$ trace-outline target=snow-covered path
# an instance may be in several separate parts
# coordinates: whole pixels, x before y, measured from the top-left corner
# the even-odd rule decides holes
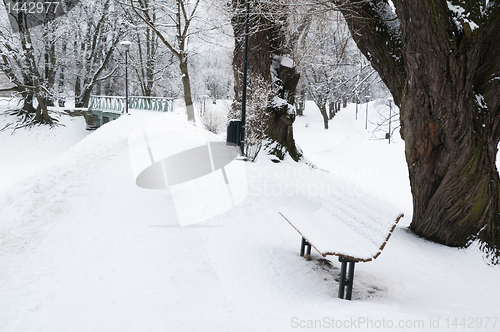
[[[323,130],[323,124],[317,122],[319,110],[313,101],[307,101],[307,106],[308,112],[302,117],[297,117],[297,121],[294,126],[294,131],[298,137],[302,148],[307,152],[308,158],[314,158],[316,163],[327,164],[336,157],[348,152],[363,144],[366,140],[367,133],[358,131],[358,127],[354,126],[350,118],[353,113],[341,112],[335,116],[341,119],[329,120],[329,130]],[[317,140],[322,140],[321,144],[318,144]]]
[[[226,311],[227,306],[210,262],[205,253],[200,229],[194,228],[189,229],[169,228],[170,217],[175,215],[165,193],[147,191],[130,185],[129,172],[116,172],[117,168],[126,167],[129,163],[126,149],[84,178],[85,185],[71,205],[70,209],[42,240],[35,252],[21,257],[16,265],[16,277],[26,281],[27,285],[21,284],[30,302],[7,319],[19,330],[35,331],[41,326],[48,326],[47,331],[146,331],[162,325],[179,323],[187,329],[191,321],[179,314],[188,306],[199,313],[200,319],[209,321],[210,311],[202,310],[207,303],[211,303],[211,309],[220,312]],[[12,286],[10,299],[15,299],[19,290]],[[230,325],[223,320],[213,323]],[[192,301],[200,294],[202,301]],[[13,280],[14,284],[20,285],[18,280]]]
[[[352,302],[336,299],[338,262],[332,258],[332,267],[322,264],[316,252],[311,262],[298,256],[300,237],[276,212],[280,204],[304,205],[308,203],[292,197],[262,190],[266,184],[277,189],[291,179],[275,174],[277,165],[263,158],[247,168],[250,185],[249,195],[240,206],[206,222],[183,228],[179,227],[168,191],[144,190],[135,185],[128,154],[127,137],[134,128],[158,115],[150,112],[138,112],[105,125],[53,162],[52,166],[0,193],[0,331],[279,331],[296,330],[296,323],[326,319],[347,320],[363,317],[376,321],[410,322],[423,321],[424,325],[409,330],[431,331],[430,320],[440,318],[443,328],[447,317],[498,317],[500,289],[494,286],[500,276],[498,267],[486,266],[475,249],[461,250],[441,246],[418,239],[399,225],[383,254],[375,262],[357,265]],[[370,192],[379,190],[379,196],[403,209],[407,207],[404,196],[398,198],[398,191],[409,190],[401,182],[379,187],[393,177],[404,178],[405,168],[400,168],[401,145],[394,144],[387,153],[385,142],[362,141],[364,133],[351,122],[352,107],[338,114],[331,128],[343,128],[341,132],[317,130],[307,131],[321,124],[321,119],[311,112],[308,119],[310,127],[297,128],[297,138],[305,151],[321,138],[322,146],[311,152],[311,159],[323,157],[324,165],[314,160],[319,166],[354,182],[361,181]],[[307,165],[285,161],[282,165],[293,174],[309,177]],[[349,168],[367,164],[378,172],[376,177],[362,176]],[[345,137],[351,149],[334,150],[336,134]],[[384,155],[396,159],[388,177],[384,171]],[[169,114],[173,123],[184,120],[184,114]]]
[[[57,160],[50,171],[38,175],[3,198],[5,203],[22,200],[33,201],[33,208],[24,212],[24,204],[14,204],[2,210],[3,215],[13,221],[9,228],[16,231],[16,237],[2,237],[3,250],[0,263],[0,298],[10,300],[0,301],[0,331],[152,331],[168,329],[172,331],[213,330],[253,330],[258,327],[263,330],[277,324],[282,326],[272,308],[283,305],[282,290],[276,293],[275,284],[287,284],[281,279],[288,273],[293,276],[302,266],[290,264],[291,272],[274,265],[281,255],[273,255],[281,248],[270,246],[275,240],[286,246],[289,259],[295,260],[295,241],[280,240],[280,233],[294,234],[271,207],[265,207],[266,215],[274,215],[275,225],[268,227],[265,234],[261,234],[250,219],[241,218],[251,210],[256,211],[261,203],[253,202],[242,211],[233,211],[211,223],[181,228],[176,220],[174,207],[167,191],[144,190],[136,186],[131,171],[126,139],[129,132],[141,122],[149,120],[158,114],[143,112],[109,124]],[[325,285],[318,285],[324,298],[329,298]],[[257,320],[247,312],[260,313],[261,319]],[[307,268],[301,272],[303,277],[307,277]],[[20,221],[15,214],[23,214]],[[266,220],[254,221],[266,224]]]
[[[378,120],[375,103],[371,103],[368,130],[365,130],[365,105],[361,105],[358,110],[358,120],[355,116],[355,104],[349,104],[346,109],[342,109],[329,123],[329,130],[324,130],[321,116],[318,108],[313,102],[307,101],[307,113],[302,117],[297,117],[294,127],[294,135],[299,145],[305,152],[305,157],[318,166],[328,171],[332,174],[350,181],[362,186],[366,192],[382,199],[399,208],[405,212],[405,217],[399,225],[410,225],[412,214],[412,200],[406,162],[404,158],[404,144],[398,134],[393,135],[393,144],[388,144],[387,140],[381,140],[371,136]]]

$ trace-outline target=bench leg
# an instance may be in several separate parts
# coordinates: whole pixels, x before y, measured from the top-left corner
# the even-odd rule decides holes
[[[341,262],[341,269],[339,286],[339,290],[338,297],[342,299],[344,298],[344,292],[346,300],[351,300],[353,284],[355,261],[341,257],[339,257],[339,262]],[[349,270],[347,276],[347,265],[349,262]]]
[[[310,255],[311,253],[311,245],[303,238],[302,237],[301,245],[300,256],[303,257],[304,255],[306,245],[307,247],[307,255]]]

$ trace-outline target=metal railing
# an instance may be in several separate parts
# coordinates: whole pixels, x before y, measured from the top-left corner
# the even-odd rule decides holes
[[[155,111],[166,112],[173,112],[173,98],[159,97],[129,97],[129,108]]]
[[[153,97],[133,96],[129,98],[129,109],[136,109],[166,112],[173,112],[173,98],[163,97]],[[90,97],[88,110],[92,112],[96,111],[100,112],[122,114],[125,112],[126,106],[125,108],[126,99],[125,97],[109,96],[94,96],[96,95]]]
[[[125,110],[125,103],[126,97],[97,96],[91,96],[89,101],[89,105],[88,110],[92,112],[102,112],[122,114]]]

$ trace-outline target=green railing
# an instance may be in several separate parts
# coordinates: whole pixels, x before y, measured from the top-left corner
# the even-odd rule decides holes
[[[101,126],[105,123],[116,119],[126,111],[126,97],[108,96],[94,96],[96,95],[90,97],[88,110],[90,113],[99,117],[99,126]],[[129,110],[134,109],[147,110],[165,112],[173,112],[173,98],[161,97],[142,97],[134,96],[129,98]]]
[[[166,112],[173,112],[173,98],[159,97],[129,97],[129,109],[138,109],[155,111]]]
[[[88,110],[92,112],[100,112],[121,114],[125,112],[125,97],[96,96],[91,96],[89,101],[89,105]]]
[[[129,98],[129,109],[136,109],[156,111],[165,112],[169,112],[173,111],[173,98],[161,97],[151,97],[133,96]],[[125,105],[126,99],[125,97],[107,96],[91,96],[89,102],[88,110],[92,112],[96,111],[99,112],[123,114],[126,108]]]

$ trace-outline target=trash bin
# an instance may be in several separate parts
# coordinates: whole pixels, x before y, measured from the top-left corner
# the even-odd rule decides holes
[[[238,146],[240,145],[240,135],[241,121],[239,120],[230,120],[227,129],[227,134],[226,143],[227,145]]]

